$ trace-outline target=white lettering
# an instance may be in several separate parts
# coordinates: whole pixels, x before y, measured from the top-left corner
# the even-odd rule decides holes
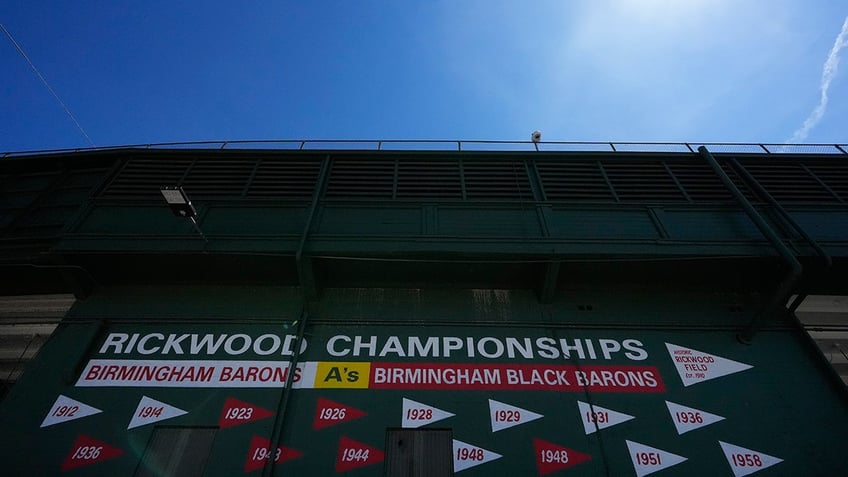
[[[256,354],[261,355],[269,355],[275,353],[281,344],[281,340],[279,336],[272,334],[265,334],[258,337],[254,342],[253,346],[253,350]],[[271,347],[263,350],[262,344],[264,340],[271,340]]]
[[[338,335],[329,339],[327,343],[326,348],[327,352],[332,356],[337,357],[345,356],[350,353],[350,349],[336,350],[336,341],[343,341],[347,343],[351,343],[351,339],[347,336],[342,335]]]
[[[291,356],[293,353],[292,349],[294,341],[297,337],[293,335],[286,335],[281,352],[280,354],[284,356]],[[305,346],[305,340],[304,338],[303,343]],[[302,348],[305,348],[303,345]]]
[[[224,344],[224,351],[229,354],[232,355],[242,354],[249,349],[251,344],[251,339],[249,335],[243,334],[235,334],[228,337]],[[240,348],[236,349],[234,348],[234,344],[236,340],[242,340],[243,342]]]
[[[555,348],[556,342],[553,338],[546,337],[536,338],[536,346],[539,350],[538,351],[539,356],[545,358],[551,359],[555,359],[559,357],[559,351]]]
[[[417,356],[422,357],[426,357],[430,356],[435,357],[439,356],[439,340],[435,337],[427,338],[426,345],[422,345],[420,338],[414,336],[408,338],[408,356],[411,357]]]
[[[379,355],[381,357],[385,357],[387,354],[392,353],[396,354],[399,357],[406,357],[402,346],[397,336],[390,336],[387,340],[382,349]]]
[[[508,337],[506,339],[507,353],[510,358],[516,358],[516,349],[525,359],[533,359],[533,354],[532,347],[530,338],[523,338],[523,347],[519,342],[517,338]]]
[[[504,350],[504,346],[502,342],[496,338],[490,337],[482,337],[478,342],[477,346],[479,354],[484,357],[489,358],[497,358],[503,355]],[[486,348],[487,343],[492,343],[496,346],[494,352],[489,352]]]
[[[620,357],[639,361],[647,359],[648,354],[641,341],[634,339],[593,339],[579,338],[464,336],[420,336],[335,335],[326,340],[326,351],[329,356],[337,357],[354,356],[410,358],[416,357],[443,358],[459,357],[496,359],[508,357],[514,359],[599,359],[610,360]],[[134,333],[109,333],[103,341],[99,349],[100,354],[158,354],[192,355],[205,354],[212,355],[224,352],[230,355],[250,353],[259,356],[278,355],[293,356],[295,346],[300,348],[298,353],[305,353],[308,340],[302,339],[298,347],[296,335],[261,334],[254,338],[251,334],[165,334],[156,332],[144,334]],[[691,356],[674,356],[675,360],[683,363],[696,362]]]
[[[463,347],[463,340],[457,337],[443,337],[443,357],[450,357],[451,351],[461,350]]]
[[[625,339],[622,343],[623,347],[630,352],[625,352],[625,356],[632,360],[643,360],[648,357],[648,353],[643,349],[642,350],[643,345],[640,341],[633,339]]]
[[[574,339],[574,345],[569,347],[567,339],[560,339],[560,344],[563,354],[566,359],[570,359],[571,355],[571,351],[576,351],[579,359],[585,359],[585,356],[582,345],[582,341],[578,339]]]
[[[168,336],[168,337],[166,342],[162,349],[162,354],[168,354],[172,349],[175,354],[183,354],[183,349],[179,343],[190,335],[184,334],[179,336],[172,334]]]
[[[621,345],[616,340],[606,339],[598,339],[605,360],[611,359],[611,355],[613,352],[617,352],[621,350]]]
[[[592,340],[588,339],[585,339],[587,349],[590,359],[596,359],[597,357],[595,353],[595,351]]]
[[[160,333],[151,333],[140,338],[137,347],[138,353],[146,355],[156,353],[160,349],[159,345],[149,349],[146,348],[147,341],[152,338],[156,338],[160,340],[165,340],[164,335]]]
[[[358,356],[362,355],[362,350],[364,349],[368,350],[367,356],[374,356],[376,352],[377,338],[376,336],[371,336],[367,342],[363,342],[363,337],[357,335],[354,339],[354,344],[353,355]]]
[[[124,343],[129,339],[129,335],[124,333],[110,333],[106,340],[103,344],[99,352],[100,353],[106,353],[110,347],[115,347],[115,353],[121,353],[122,348]]]
[[[125,346],[124,354],[128,354],[131,353],[139,337],[139,333],[135,333],[131,335],[130,340],[126,347]]]
[[[199,334],[191,334],[191,354],[200,354],[203,348],[206,347],[206,354],[212,355],[212,354],[216,353],[228,335],[224,334],[220,335],[216,342],[214,339],[215,335],[209,334],[204,335],[200,341],[197,340]]]

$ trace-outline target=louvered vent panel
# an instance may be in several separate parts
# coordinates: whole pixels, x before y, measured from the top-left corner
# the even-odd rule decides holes
[[[473,200],[482,199],[494,199],[499,200],[508,199],[523,200],[533,198],[526,170],[522,161],[471,161],[465,160],[463,164],[463,173],[467,199]]]
[[[48,238],[59,233],[72,216],[89,197],[90,192],[102,179],[107,172],[107,168],[90,168],[88,169],[75,169],[53,176],[49,183],[41,190],[37,191],[37,196],[33,195],[28,197],[25,193],[19,193],[14,196],[30,200],[26,204],[29,208],[24,214],[16,217],[9,234],[17,237]],[[4,201],[0,200],[0,227],[12,223],[3,219]],[[23,207],[16,212],[20,213],[24,211]]]
[[[380,159],[334,159],[325,196],[329,198],[358,198],[391,199],[393,195],[396,161]]]
[[[736,171],[726,162],[720,162],[722,168],[736,186],[742,193],[748,201],[755,204],[759,204],[763,203],[763,199],[756,195],[753,191]]]
[[[808,169],[830,188],[843,201],[848,202],[848,163],[843,161],[841,164],[833,163],[812,163],[806,164]]]
[[[256,170],[255,177],[249,185],[246,197],[251,198],[282,198],[299,199],[311,197],[321,168],[321,160],[315,160],[291,159],[283,157],[284,158],[262,159]]]
[[[462,195],[460,182],[459,165],[456,160],[423,160],[414,159],[410,160],[399,160],[396,199],[461,199]]]
[[[182,185],[188,195],[191,199],[237,198],[241,196],[257,160],[243,159],[223,160],[211,158],[198,160],[192,167],[188,175]]]
[[[743,165],[748,171],[778,202],[834,202],[835,198],[797,163],[755,161],[747,161]]]
[[[687,160],[678,162],[667,162],[670,169],[692,201],[697,202],[715,202],[732,201],[733,197],[731,193],[724,185],[708,164],[701,162]]]
[[[624,162],[608,161],[603,164],[614,190],[621,201],[682,201],[686,199],[661,162],[638,162],[628,161]]]
[[[547,200],[589,200],[612,201],[614,198],[597,162],[593,161],[540,160],[536,163]]]
[[[102,196],[109,198],[132,198],[161,199],[160,189],[164,186],[171,186],[179,184],[192,161],[191,159],[180,159],[170,158],[159,160],[138,158],[130,160],[104,190]]]
[[[697,202],[720,202],[735,201],[732,194],[709,165],[700,161],[690,162],[668,162],[669,167],[692,201]],[[720,160],[720,165],[731,181],[750,202],[755,203],[763,202],[754,193],[730,165]]]

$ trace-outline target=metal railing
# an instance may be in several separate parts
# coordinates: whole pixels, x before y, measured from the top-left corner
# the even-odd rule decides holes
[[[286,139],[282,140],[242,140],[169,142],[96,147],[1,152],[3,158],[45,154],[103,151],[120,149],[231,149],[306,150],[412,151],[497,151],[590,152],[697,153],[698,147],[705,146],[714,154],[818,154],[848,155],[848,144],[793,144],[714,142],[604,142],[582,141],[547,141],[535,143],[530,141],[488,140],[369,140],[357,139],[351,140]]]

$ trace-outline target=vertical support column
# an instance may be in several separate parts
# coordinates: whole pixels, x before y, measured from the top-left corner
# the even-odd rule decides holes
[[[545,267],[545,273],[539,296],[540,303],[544,304],[548,304],[552,303],[556,290],[556,286],[560,272],[561,264],[560,262],[548,262]]]
[[[536,204],[536,213],[541,233],[543,237],[550,237],[551,234],[548,225],[550,218],[550,205],[543,203],[545,200],[545,195],[544,190],[539,173],[534,160],[526,159],[525,166],[534,200]],[[538,297],[541,304],[550,304],[553,300],[556,290],[560,268],[560,262],[552,261],[545,264],[545,272],[538,293]]]
[[[421,206],[421,227],[420,231],[421,235],[436,235],[439,229],[438,206],[437,204],[422,203]]]
[[[548,226],[550,210],[550,205],[542,203],[545,201],[545,193],[538,170],[534,161],[527,159],[524,164],[533,199],[536,204],[537,219],[539,223],[539,228],[543,237],[550,237],[550,232]]]

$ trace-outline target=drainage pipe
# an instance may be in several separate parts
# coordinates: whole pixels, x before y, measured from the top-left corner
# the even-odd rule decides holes
[[[800,226],[774,197],[751,175],[749,171],[742,166],[735,158],[730,158],[729,162],[734,169],[739,173],[749,186],[753,187],[755,192],[766,200],[771,206],[775,208],[800,236],[812,246],[818,255],[822,257],[825,261],[825,266],[829,269],[832,265],[832,259],[822,247]]]
[[[782,260],[789,270],[765,306],[752,319],[737,336],[738,340],[743,343],[749,344],[758,330],[764,318],[771,315],[782,307],[786,303],[803,271],[802,265],[777,234],[736,186],[705,146],[699,146],[698,151],[701,156],[710,166],[725,186],[740,204],[748,216],[767,240],[774,246]]]
[[[281,436],[286,422],[288,401],[289,402],[294,382],[300,352],[307,321],[309,316],[308,311],[304,308],[299,319],[296,322],[298,326],[295,344],[292,356],[289,362],[287,377],[276,411],[274,424],[272,430],[268,452],[269,459],[267,459],[262,472],[262,477],[268,477],[273,475],[276,464],[274,457],[276,454],[276,450],[280,445]]]

